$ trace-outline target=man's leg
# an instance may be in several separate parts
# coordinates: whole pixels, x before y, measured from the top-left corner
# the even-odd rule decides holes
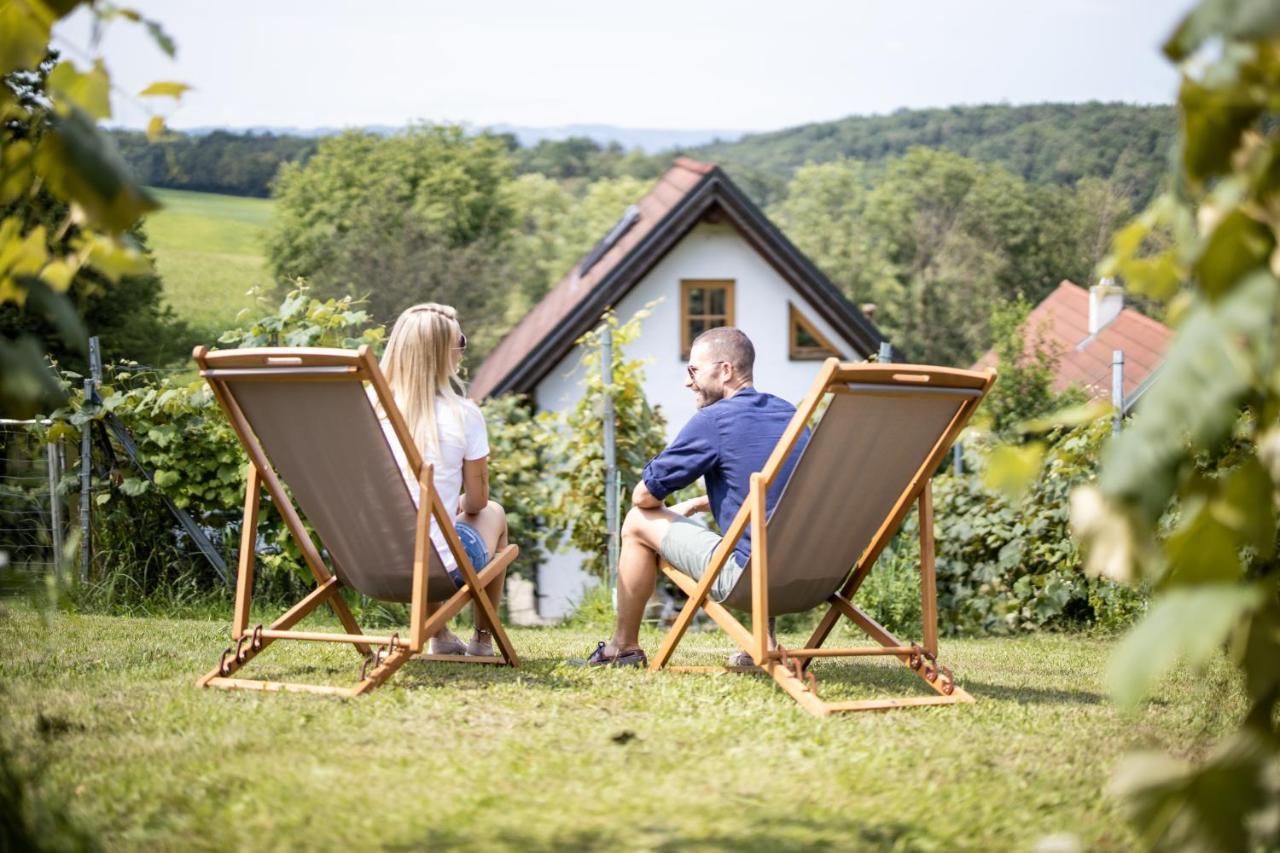
[[[645,607],[655,588],[659,562],[659,547],[672,522],[683,517],[665,508],[644,508],[634,507],[628,512],[622,528],[618,576],[617,604],[618,616],[613,639],[605,646],[605,656],[611,658],[617,655],[639,649],[638,634]]]

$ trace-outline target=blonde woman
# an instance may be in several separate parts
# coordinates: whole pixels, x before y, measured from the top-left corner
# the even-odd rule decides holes
[[[489,499],[488,457],[489,447],[484,419],[477,405],[466,398],[457,371],[467,344],[453,307],[426,302],[405,310],[394,324],[380,365],[424,461],[434,465],[433,484],[445,507],[456,511],[455,529],[476,571],[488,563],[496,551],[507,546],[507,522],[503,507]],[[465,646],[447,627],[429,641],[430,654],[492,655],[492,629],[480,608],[475,609],[475,633]],[[385,415],[381,422],[416,506],[420,500],[420,487]],[[433,519],[431,536],[444,566],[459,587],[464,581],[441,530]],[[496,609],[500,600],[506,572],[501,573],[484,590]]]

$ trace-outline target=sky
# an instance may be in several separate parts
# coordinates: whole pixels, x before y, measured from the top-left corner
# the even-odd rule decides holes
[[[589,123],[635,128],[761,130],[910,108],[989,103],[1112,101],[1147,104],[1173,102],[1178,77],[1158,48],[1192,0],[733,0],[648,0],[638,3],[549,0],[379,0],[361,3],[287,0],[196,2],[128,0],[122,4],[159,21],[178,45],[175,61],[157,50],[141,28],[122,20],[109,23],[96,47],[118,87],[111,126],[144,127],[143,100],[177,129],[207,126],[345,127],[435,121],[544,127]],[[56,29],[55,45],[76,62],[95,54],[87,12],[78,12]],[[176,80],[194,87],[175,108],[169,99],[137,99],[133,95],[155,80]]]

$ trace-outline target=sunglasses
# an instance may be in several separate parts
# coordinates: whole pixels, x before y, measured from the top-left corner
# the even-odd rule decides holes
[[[686,368],[690,380],[696,381],[697,377],[697,368],[691,364]],[[714,367],[714,366],[727,363],[723,361],[714,361],[710,366]]]
[[[465,351],[468,343],[467,338],[465,334],[460,332],[459,342],[456,348],[457,349]]]

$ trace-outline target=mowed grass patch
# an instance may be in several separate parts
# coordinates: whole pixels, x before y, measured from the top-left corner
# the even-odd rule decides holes
[[[1103,695],[1102,671],[1114,641],[1067,635],[944,641],[942,657],[979,701],[970,705],[813,719],[763,677],[577,669],[562,661],[589,652],[602,629],[515,629],[512,637],[524,660],[519,669],[410,662],[388,685],[361,699],[198,690],[193,685],[227,643],[228,622],[54,614],[47,625],[27,606],[7,604],[0,616],[7,736],[43,767],[43,791],[108,848],[289,849],[397,848],[530,849],[792,849],[821,845],[861,849],[1027,849],[1046,834],[1075,832],[1087,849],[1129,849],[1136,843],[1117,804],[1102,793],[1115,763],[1128,749],[1152,747],[1196,757],[1243,711],[1242,692],[1225,662],[1204,673],[1176,672],[1159,698],[1132,715],[1119,712]],[[276,643],[242,674],[350,684],[358,676],[359,658],[350,648]],[[913,691],[912,678],[898,664],[821,662],[819,689],[834,696]],[[690,634],[680,654],[687,663],[717,662],[730,649],[723,635]],[[641,640],[653,651],[660,635],[648,630]]]
[[[200,329],[212,333],[234,327],[240,309],[255,307],[252,298],[246,295],[250,287],[270,281],[265,259],[265,239],[274,211],[272,200],[163,189],[153,189],[165,207],[147,217],[145,227],[164,286],[165,298],[179,316]]]

